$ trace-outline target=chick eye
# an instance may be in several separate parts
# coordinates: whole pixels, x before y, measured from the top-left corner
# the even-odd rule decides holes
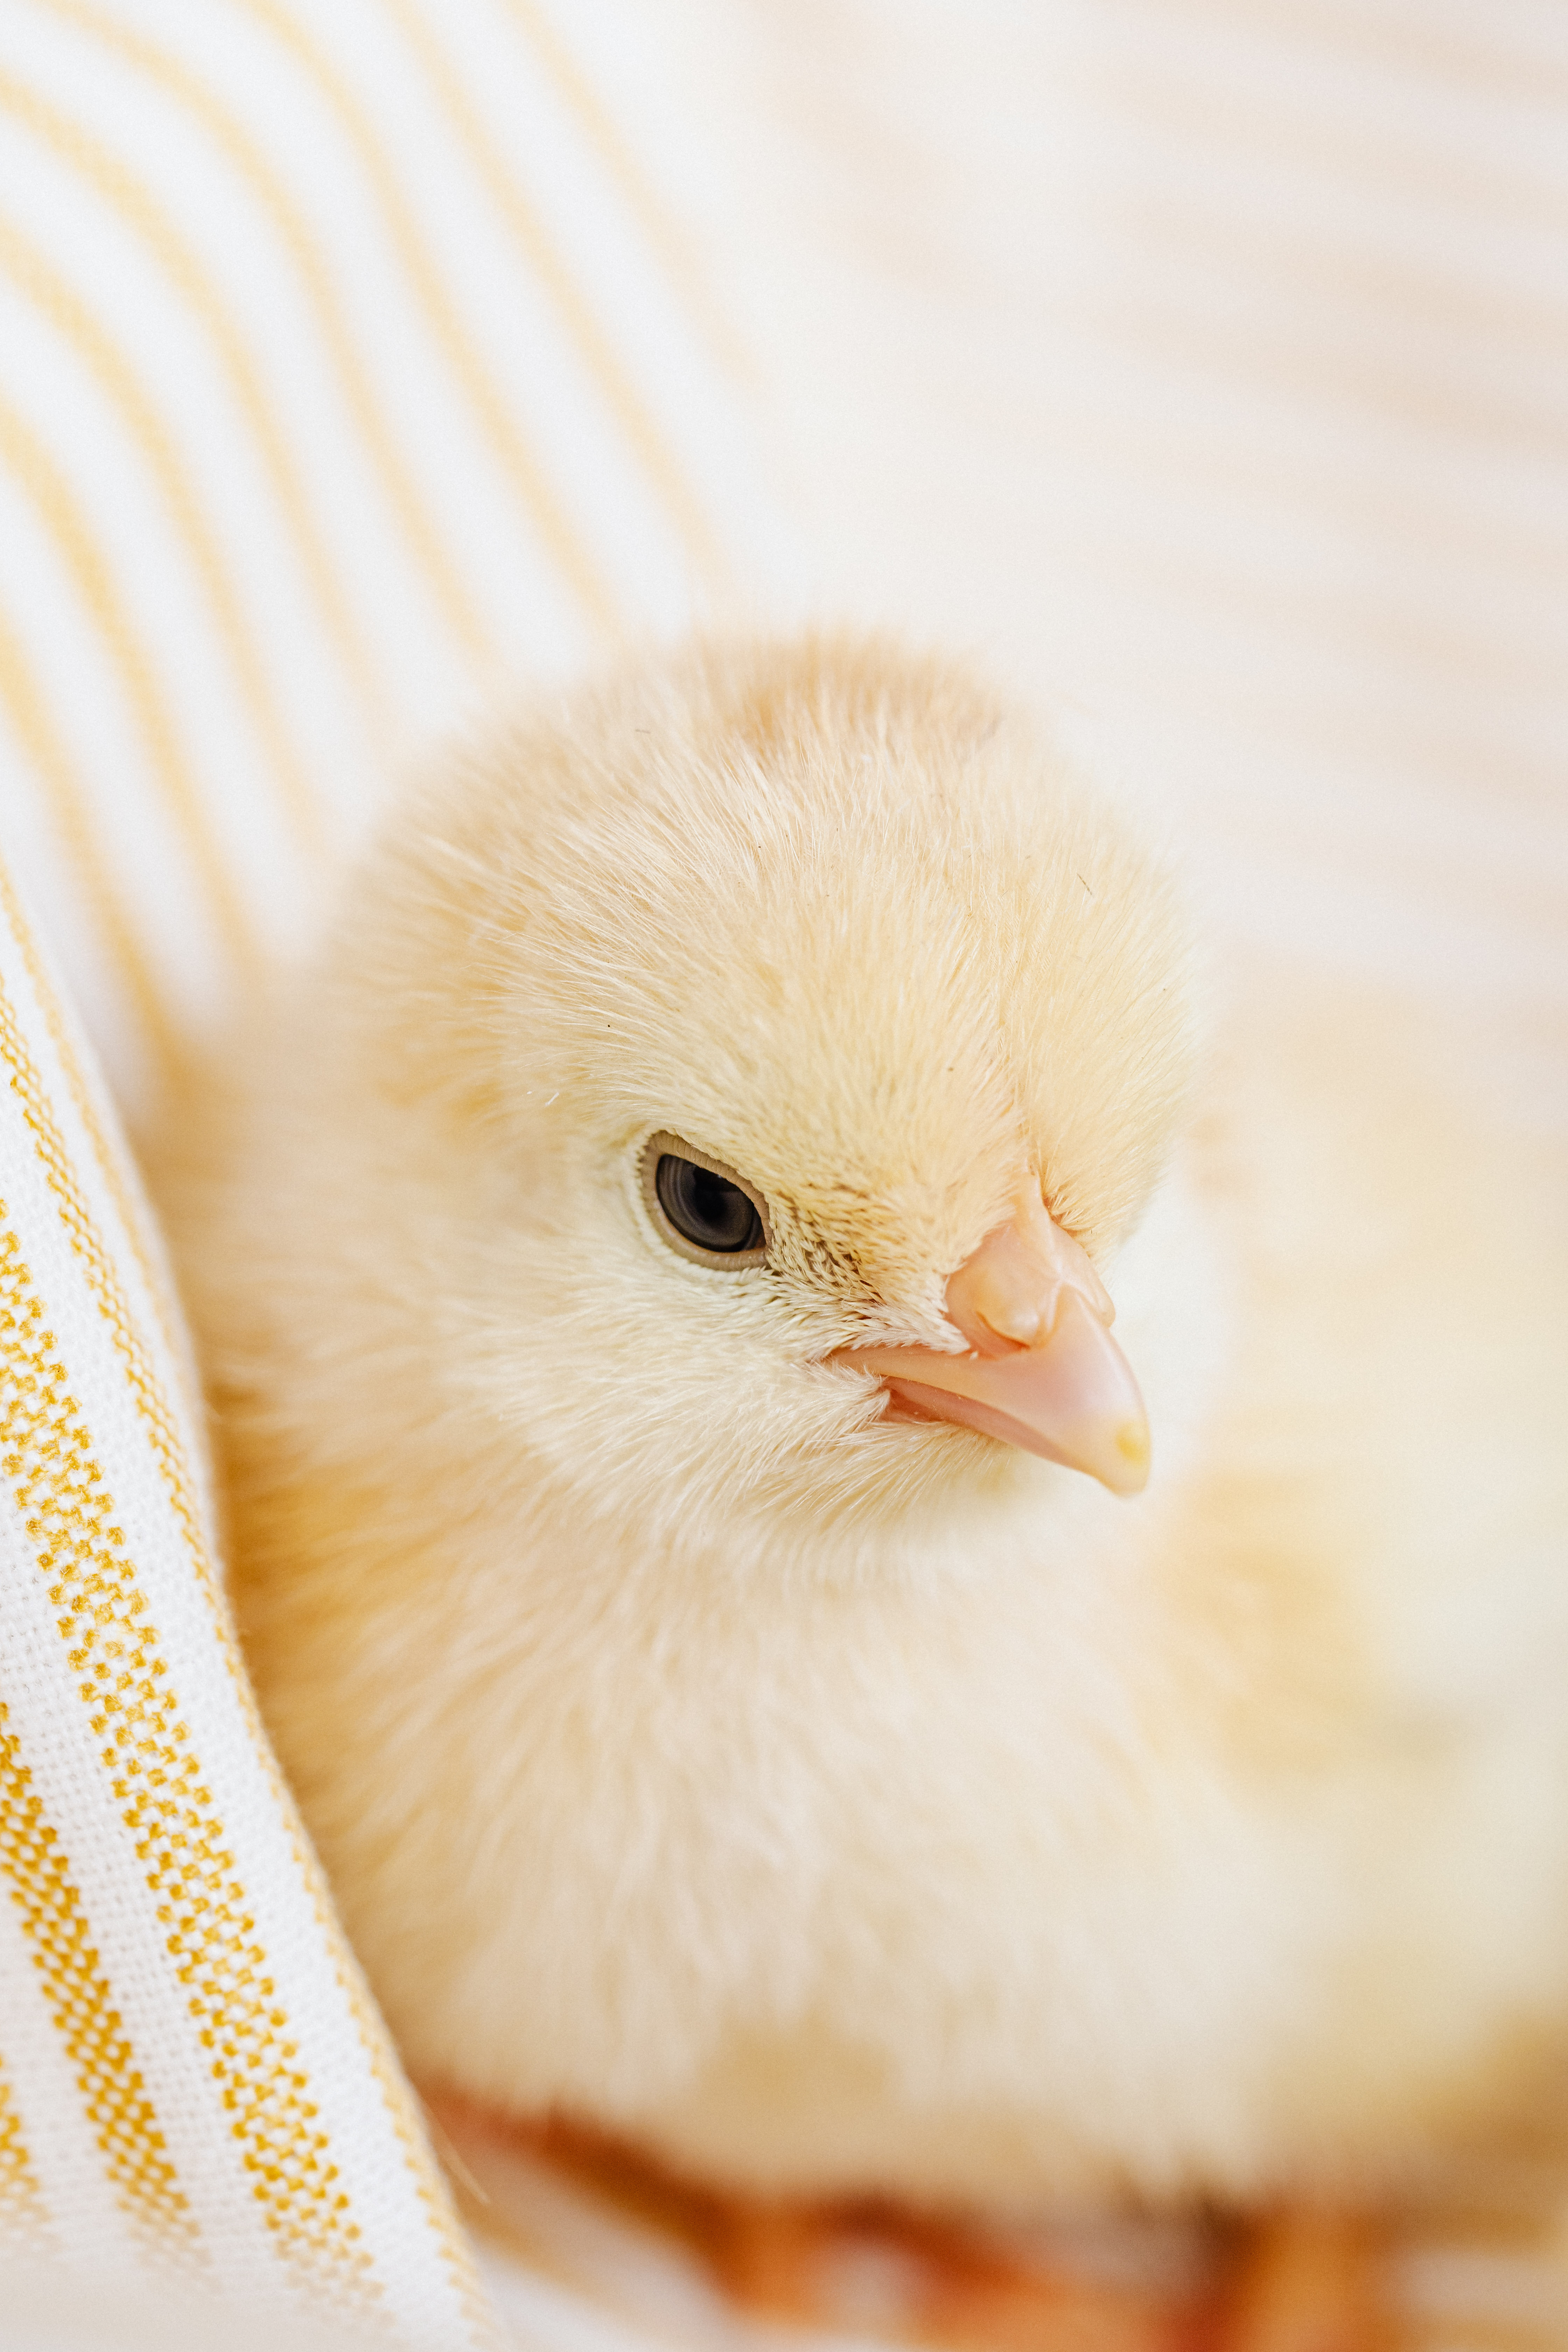
[[[761,1245],[762,1223],[754,1203],[736,1184],[693,1161],[669,1154],[659,1155],[654,1178],[659,1202],[670,1223],[691,1244],[718,1255],[731,1255]]]
[[[768,1235],[761,1203],[749,1186],[720,1164],[700,1156],[679,1138],[659,1133],[650,1139],[644,1151],[644,1189],[662,1234],[680,1253],[704,1264],[731,1267],[756,1263],[765,1252]]]

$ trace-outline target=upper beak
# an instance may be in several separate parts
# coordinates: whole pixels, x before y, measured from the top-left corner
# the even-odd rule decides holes
[[[1150,1438],[1146,1414],[1131,1370],[1110,1329],[1115,1311],[1085,1252],[1049,1215],[1032,1183],[1021,1190],[1011,1219],[990,1234],[945,1286],[947,1315],[971,1345],[967,1354],[898,1347],[840,1349],[831,1360],[858,1367],[884,1380],[893,1396],[922,1414],[975,1427],[1053,1461],[1087,1472],[1120,1496],[1138,1493],[1148,1481]]]

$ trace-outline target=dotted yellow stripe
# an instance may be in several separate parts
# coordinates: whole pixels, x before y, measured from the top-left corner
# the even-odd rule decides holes
[[[0,986],[0,1047],[66,1228],[131,1378],[132,1391],[149,1433],[199,1580],[213,1601],[216,1626],[242,1708],[251,1727],[278,1804],[289,1831],[292,1851],[380,2089],[447,2270],[479,2340],[489,2341],[491,2333],[468,2247],[425,2142],[406,2084],[391,2056],[384,2028],[344,1947],[315,1856],[294,1833],[295,1812],[263,1730],[204,1540],[177,1433],[117,1278],[100,1242],[13,1008]],[[0,880],[0,890],[37,984],[48,994],[13,898]]]
[[[113,1202],[122,1236],[132,1254],[152,1304],[159,1332],[177,1370],[185,1370],[185,1352],[176,1334],[177,1317],[169,1276],[155,1256],[150,1235],[150,1213],[143,1195],[134,1197],[127,1181],[124,1150],[109,1137],[75,1046],[57,992],[4,863],[0,859],[0,912],[15,940],[78,1116],[89,1144],[98,1171]]]
[[[54,1119],[41,1078],[30,1056],[15,1008],[0,985],[0,1055],[9,1066],[11,1088],[17,1096],[64,1224],[126,1370],[134,1399],[200,1578],[211,1599],[217,1603],[216,1581],[187,1470],[180,1433],[161,1389],[129,1302],[97,1235],[65,1141]]]
[[[0,2064],[0,2239],[46,2242],[49,2234],[48,2216],[24,2135],[23,2122],[4,2070]]]
[[[381,2296],[315,2108],[235,1863],[171,1685],[162,1643],[119,1526],[114,1504],[14,1229],[0,1229],[0,1463],[32,1543],[113,1793],[154,1897],[168,1951],[262,2213],[284,2257],[339,2300],[363,2310]]]
[[[54,2021],[62,2041],[118,2200],[140,2234],[155,2249],[199,2258],[198,2233],[104,1974],[64,1852],[33,1787],[5,1705],[0,1702],[0,1867],[10,1886]]]
[[[347,1968],[340,1965],[337,1973],[406,2164],[414,2176],[418,2198],[475,2345],[497,2352],[504,2340],[484,2299],[468,2245],[455,2217],[444,2179],[432,2159],[412,2093],[392,2053],[384,2028],[356,1963],[350,1959]],[[340,1932],[327,1925],[324,1902],[317,1901],[318,1915],[340,1951],[342,1948]]]

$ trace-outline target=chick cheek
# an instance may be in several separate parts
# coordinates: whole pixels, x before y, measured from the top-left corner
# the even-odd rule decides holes
[[[1118,1495],[1135,1495],[1147,1482],[1150,1456],[1148,1421],[1132,1371],[1109,1328],[1114,1310],[1086,1255],[1051,1219],[1032,1186],[1021,1190],[1010,1222],[994,1231],[951,1278],[945,1290],[948,1317],[971,1345],[964,1354],[918,1348],[853,1349],[839,1351],[832,1360],[883,1379],[900,1418],[928,1418],[966,1425],[1068,1467],[1083,1470]]]

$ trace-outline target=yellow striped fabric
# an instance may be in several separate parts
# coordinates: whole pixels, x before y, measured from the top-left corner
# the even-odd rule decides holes
[[[706,287],[673,198],[572,49],[573,12],[555,21],[529,0],[14,0],[0,28],[0,760],[8,839],[122,1102],[144,1108],[181,1040],[214,1031],[250,977],[307,938],[326,886],[394,771],[455,723],[502,677],[551,677],[626,631],[668,630],[749,593],[784,560],[736,384],[743,363]],[[678,156],[650,26],[609,6],[592,11],[598,39],[648,51],[650,125]]]
[[[489,2326],[465,2248],[251,1706],[215,1563],[187,1367],[174,1344],[159,1259],[105,1104],[13,894],[0,907],[0,2230],[12,2246],[56,2249],[76,2271],[162,2272],[284,2320],[325,2306],[346,2331],[389,2342],[481,2343]]]

